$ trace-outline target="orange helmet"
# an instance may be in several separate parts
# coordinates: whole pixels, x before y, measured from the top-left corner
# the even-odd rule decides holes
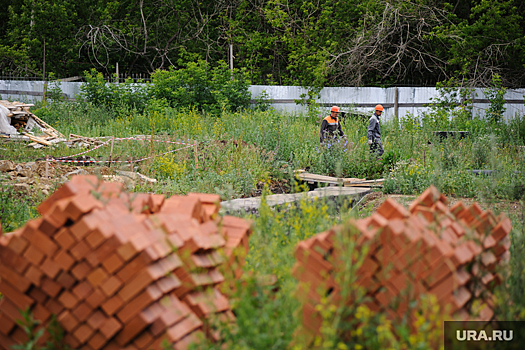
[[[384,110],[383,106],[379,104],[375,106],[375,110],[382,111]]]
[[[331,112],[340,112],[340,111],[339,107],[335,106],[332,106],[331,108]]]

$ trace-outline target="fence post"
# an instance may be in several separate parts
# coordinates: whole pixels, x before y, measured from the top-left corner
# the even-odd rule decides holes
[[[112,135],[111,145],[110,154],[110,158],[109,167],[111,167],[112,161],[112,157],[113,149],[114,141],[115,137],[113,136]]]
[[[194,145],[195,161],[195,168],[198,169],[198,155],[197,140],[194,140]]]
[[[398,87],[395,87],[395,93],[394,110],[396,124],[400,123],[399,122],[399,116],[398,112],[399,98]]]
[[[48,174],[49,168],[49,157],[50,156],[46,155],[45,173],[45,177],[48,178],[49,178]]]

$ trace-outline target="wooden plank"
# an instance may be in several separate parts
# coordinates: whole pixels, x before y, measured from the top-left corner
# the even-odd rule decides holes
[[[33,136],[29,134],[25,133],[22,134],[27,137],[32,141],[38,142],[38,143],[49,146],[53,144],[52,143],[45,140],[39,137]]]
[[[55,132],[56,132],[57,136],[58,136],[62,138],[66,138],[64,135],[42,120],[35,115],[33,114],[31,115],[35,120],[36,122],[45,128],[49,129]]]
[[[356,182],[365,181],[365,179],[351,178],[339,178],[328,176],[314,174],[303,172],[296,173],[296,177],[301,180],[308,182],[308,183],[317,182],[333,184],[344,184]]]

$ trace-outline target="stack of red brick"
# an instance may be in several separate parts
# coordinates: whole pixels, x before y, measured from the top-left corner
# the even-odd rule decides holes
[[[95,176],[77,176],[63,186],[39,206],[40,218],[30,221],[23,228],[0,237],[0,291],[3,297],[0,303],[0,348],[9,349],[13,344],[27,342],[27,336],[16,321],[22,318],[19,310],[29,310],[44,328],[54,313],[65,332],[64,342],[75,349],[161,349],[165,340],[176,349],[185,349],[191,343],[206,338],[217,341],[218,331],[215,325],[221,322],[230,323],[235,320],[228,299],[217,288],[226,280],[221,272],[235,268],[236,275],[240,273],[240,265],[227,267],[229,262],[234,262],[236,249],[246,250],[251,225],[242,219],[218,216],[220,196],[201,194],[165,198],[161,195],[122,192],[122,184],[99,182]],[[47,334],[39,340],[46,340]]]
[[[303,322],[308,329],[318,331],[322,319],[315,309],[322,297],[327,296],[335,303],[351,301],[341,299],[341,288],[334,277],[343,263],[342,245],[336,238],[338,232],[344,237],[350,237],[364,256],[364,261],[356,273],[356,285],[364,287],[370,301],[366,305],[374,312],[386,312],[391,319],[398,319],[407,314],[409,301],[416,300],[423,293],[435,295],[440,305],[458,320],[490,320],[493,316],[493,296],[491,292],[494,286],[502,280],[497,267],[506,265],[509,259],[511,221],[503,214],[497,217],[489,210],[483,211],[476,202],[468,208],[460,201],[448,209],[446,199],[433,185],[412,203],[409,210],[391,199],[384,202],[373,215],[365,219],[353,220],[348,223],[319,234],[299,244],[296,249],[297,262],[293,272],[305,290],[308,300],[303,309]]]

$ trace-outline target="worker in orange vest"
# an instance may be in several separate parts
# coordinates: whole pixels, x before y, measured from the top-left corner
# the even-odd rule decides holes
[[[369,120],[369,125],[367,129],[368,144],[370,147],[370,154],[376,154],[379,158],[384,152],[381,138],[380,117],[384,109],[382,105],[378,104],[375,108],[374,114],[372,116]]]
[[[323,143],[326,139],[333,138],[338,137],[336,136],[342,137],[346,137],[339,122],[339,118],[338,118],[340,111],[339,107],[333,106],[331,109],[331,114],[323,119],[321,126],[320,133],[320,142]]]

